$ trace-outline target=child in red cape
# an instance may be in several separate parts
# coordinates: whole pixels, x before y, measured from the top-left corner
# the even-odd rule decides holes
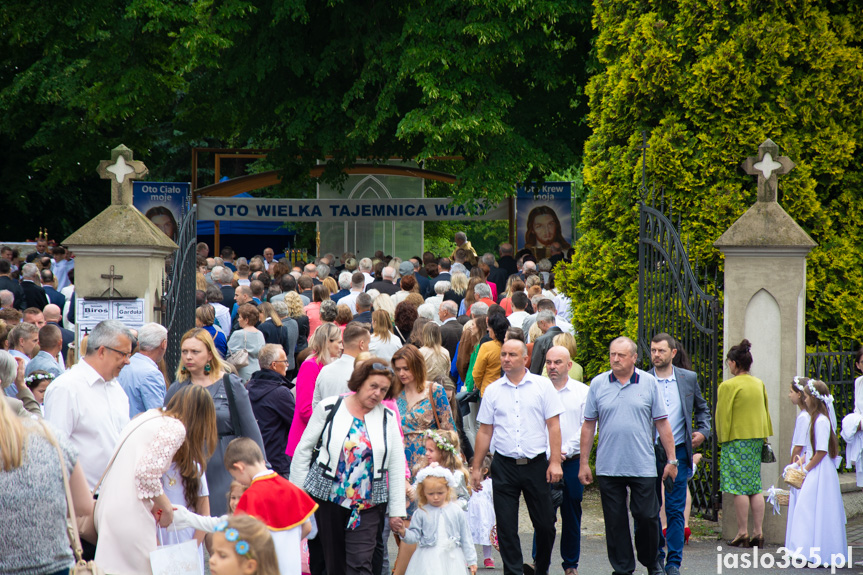
[[[257,444],[249,438],[241,437],[231,441],[225,450],[224,463],[233,478],[249,488],[242,495],[236,509],[237,514],[247,514],[258,519],[267,525],[271,532],[277,553],[281,575],[301,575],[301,542],[311,531],[311,518],[318,506],[304,491],[266,467],[263,454]]]

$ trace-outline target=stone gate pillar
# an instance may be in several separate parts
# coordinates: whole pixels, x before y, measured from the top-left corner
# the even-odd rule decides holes
[[[769,139],[759,146],[758,155],[747,159],[742,165],[747,173],[758,176],[758,200],[714,244],[725,256],[724,327],[724,358],[730,348],[746,337],[752,344],[753,365],[750,373],[765,382],[774,434],[770,439],[778,463],[762,465],[762,487],[786,487],[779,474],[790,458],[790,447],[797,411],[786,398],[790,382],[795,375],[803,374],[805,355],[806,256],[817,245],[777,202],[777,175],[788,173],[795,165],[789,158],[779,156],[778,146]],[[768,543],[784,544],[786,513],[775,517],[768,505],[765,515],[764,534]],[[723,494],[723,538],[730,539],[737,533],[732,494]],[[732,377],[726,366],[723,380]]]
[[[75,254],[75,299],[119,299],[144,298],[144,322],[161,321],[154,309],[161,305],[162,283],[165,271],[165,259],[179,247],[138,210],[132,204],[132,180],[145,176],[148,170],[143,163],[133,160],[133,152],[122,144],[111,151],[111,159],[100,163],[98,170],[103,179],[111,180],[111,205],[63,241]]]

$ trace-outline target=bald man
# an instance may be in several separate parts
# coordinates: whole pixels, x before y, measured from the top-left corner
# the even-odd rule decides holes
[[[43,308],[43,315],[47,325],[55,325],[60,329],[62,340],[61,356],[64,362],[68,356],[68,347],[75,339],[75,333],[62,327],[62,311],[60,307],[54,304],[49,304]]]
[[[521,340],[504,341],[499,355],[504,376],[486,387],[477,418],[480,425],[475,444],[475,461],[482,461],[493,446],[495,454],[490,471],[494,487],[493,498],[505,575],[518,575],[535,572],[530,566],[524,564],[518,532],[519,497],[523,494],[534,527],[536,544],[535,573],[541,575],[548,574],[555,535],[555,518],[549,483],[559,482],[563,474],[561,467],[561,440],[559,416],[564,410],[550,380],[526,370],[527,348]],[[474,489],[481,490],[481,465],[474,465],[471,476]]]
[[[562,491],[561,509],[562,526],[560,550],[564,575],[576,575],[580,556],[580,539],[582,510],[581,505],[584,487],[578,479],[580,451],[580,440],[581,428],[584,421],[584,408],[589,388],[585,384],[570,377],[569,372],[572,366],[572,360],[567,349],[562,346],[553,346],[545,354],[545,368],[564,409],[560,416],[561,448],[562,467],[564,478],[563,484],[554,486]]]

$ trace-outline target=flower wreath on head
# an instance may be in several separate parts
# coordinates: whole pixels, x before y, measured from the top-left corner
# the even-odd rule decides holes
[[[30,384],[34,383],[40,380],[52,380],[56,377],[50,373],[38,374],[34,373],[24,378],[25,383]]]
[[[441,466],[436,462],[430,464],[419,471],[416,477],[416,484],[421,484],[427,477],[437,477],[444,478],[448,486],[455,489],[458,485],[453,474],[448,468]]]
[[[807,385],[809,391],[812,396],[821,401],[828,406],[833,403],[834,399],[832,395],[823,395],[818,392],[815,387],[813,383],[814,380],[810,379]]]
[[[239,533],[237,529],[233,528],[228,528],[228,521],[223,521],[215,526],[215,530],[219,532],[224,532],[225,537],[228,542],[235,543],[235,550],[238,555],[244,556],[249,554],[250,548],[249,544],[245,541],[239,539]]]
[[[802,376],[795,376],[793,379],[793,385],[796,390],[801,393],[804,391],[804,387],[800,384],[800,380],[806,379],[808,380],[809,379]]]
[[[426,437],[432,440],[439,449],[449,452],[458,457],[458,450],[451,442],[436,430],[430,429],[425,432]]]

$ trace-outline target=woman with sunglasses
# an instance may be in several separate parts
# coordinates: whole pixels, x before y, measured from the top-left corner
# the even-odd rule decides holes
[[[275,472],[287,478],[290,471],[290,460],[285,453],[291,424],[295,409],[295,398],[291,390],[295,386],[286,377],[289,362],[283,346],[276,344],[266,344],[260,349],[259,360],[261,369],[253,373],[246,386],[254,414],[259,426],[265,449],[265,456]]]
[[[395,378],[388,362],[380,357],[372,357],[357,365],[347,384],[352,395],[327,397],[316,406],[294,454],[291,467],[290,482],[300,486],[314,498],[319,507],[316,513],[318,531],[328,575],[371,573],[373,556],[381,525],[389,512],[392,530],[400,529],[405,512],[405,462],[397,416],[380,402],[393,397]]]

